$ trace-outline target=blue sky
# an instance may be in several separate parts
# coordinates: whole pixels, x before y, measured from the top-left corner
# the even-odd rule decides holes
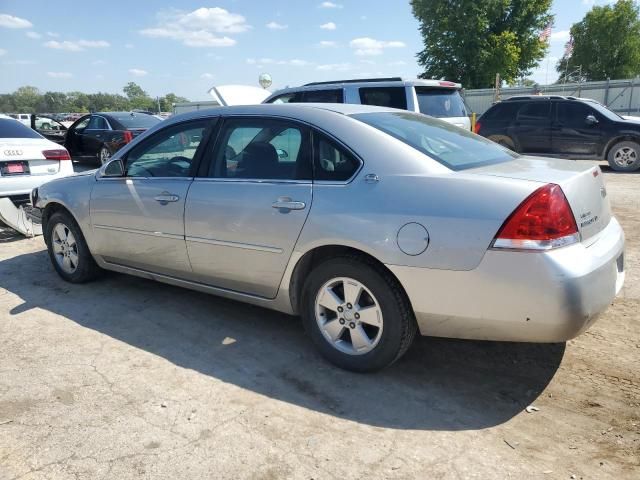
[[[420,71],[414,56],[422,47],[417,24],[408,2],[396,0],[213,0],[183,0],[179,2],[163,0],[112,0],[105,2],[59,0],[0,0],[0,93],[6,93],[26,84],[52,91],[119,92],[128,81],[136,81],[153,96],[171,92],[196,100],[207,99],[207,89],[214,84],[257,84],[258,74],[269,72],[274,80],[274,88],[329,79],[397,75],[415,78]],[[571,24],[580,20],[594,4],[611,3],[611,0],[554,0],[553,11],[556,17],[548,56],[533,73],[532,78],[540,83],[556,80],[554,64],[562,54]]]

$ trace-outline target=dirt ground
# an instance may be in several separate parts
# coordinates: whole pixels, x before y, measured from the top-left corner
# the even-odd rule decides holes
[[[406,356],[391,368],[377,374],[357,375],[339,370],[322,361],[305,337],[299,320],[277,313],[116,273],[88,285],[69,285],[58,278],[50,265],[41,238],[24,239],[0,230],[0,479],[300,479],[421,478],[640,479],[640,174],[607,174],[606,179],[614,209],[627,234],[626,285],[620,296],[587,333],[566,344],[532,345],[419,338]],[[540,410],[526,413],[531,404]]]

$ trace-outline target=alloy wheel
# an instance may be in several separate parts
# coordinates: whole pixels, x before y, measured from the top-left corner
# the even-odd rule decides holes
[[[65,225],[61,223],[57,223],[52,230],[52,247],[55,258],[58,265],[65,273],[72,274],[75,272],[78,266],[79,259],[77,242],[71,230]]]
[[[103,147],[102,147],[99,154],[101,164],[105,165],[106,161],[107,163],[111,157],[111,154],[107,148]]]
[[[615,152],[613,157],[614,161],[618,166],[623,167],[628,167],[635,164],[638,160],[638,154],[635,149],[626,146],[619,149]]]
[[[380,304],[372,293],[365,285],[358,281],[347,277],[332,278],[320,288],[315,298],[315,315],[316,321],[324,337],[333,347],[342,352],[351,355],[363,355],[373,350],[379,342],[383,331],[383,317]]]

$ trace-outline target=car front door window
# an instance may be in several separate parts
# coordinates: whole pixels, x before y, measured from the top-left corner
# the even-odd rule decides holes
[[[204,137],[207,121],[196,121],[166,129],[133,149],[128,155],[126,165],[126,176],[131,177],[187,177],[192,176],[192,168],[195,155]]]

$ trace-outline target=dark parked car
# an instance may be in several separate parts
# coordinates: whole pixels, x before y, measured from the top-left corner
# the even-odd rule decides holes
[[[70,153],[72,157],[90,157],[97,160],[102,164],[109,160],[112,154],[120,148],[145,131],[160,122],[161,120],[153,116],[142,113],[130,112],[101,112],[83,116],[70,126],[66,135],[65,146]]]
[[[607,160],[613,170],[630,172],[640,168],[640,122],[625,119],[594,100],[573,97],[553,96],[522,96],[510,98],[494,105],[480,117],[475,127],[475,132],[519,153],[580,159]]]

